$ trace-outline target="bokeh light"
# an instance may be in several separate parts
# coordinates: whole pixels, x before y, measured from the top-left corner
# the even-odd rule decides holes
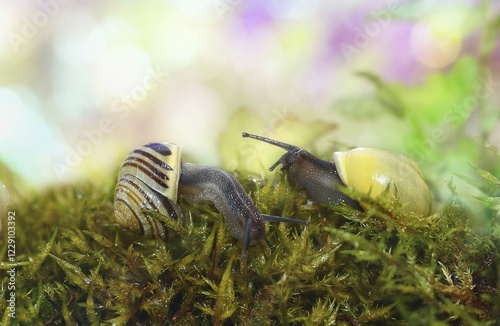
[[[463,32],[465,17],[463,12],[455,12],[445,11],[425,17],[418,22],[413,28],[411,36],[411,45],[413,53],[418,60],[425,65],[431,68],[441,68],[447,66],[457,59],[462,48],[462,44],[464,36],[464,30]]]
[[[493,21],[500,8],[475,1],[450,1],[435,5],[430,2],[375,2],[362,0],[335,5],[319,1],[152,1],[145,3],[107,3],[48,0],[44,2],[1,3],[0,32],[7,37],[0,39],[0,59],[4,62],[1,76],[1,160],[37,188],[52,183],[100,178],[115,172],[124,154],[134,146],[156,140],[180,143],[191,160],[207,164],[222,165],[219,142],[230,124],[238,124],[240,131],[252,125],[236,120],[241,110],[246,110],[262,123],[260,129],[270,134],[296,118],[304,124],[296,133],[307,133],[307,125],[316,121],[337,126],[327,137],[316,141],[324,146],[336,142],[357,146],[379,147],[423,157],[423,164],[433,165],[435,158],[414,144],[425,144],[425,130],[438,130],[443,122],[468,95],[463,80],[482,80],[477,74],[490,68],[493,74],[499,69],[494,63],[499,54],[494,40],[486,44],[485,20]],[[497,124],[481,122],[482,128],[471,128],[468,118],[477,108],[461,110],[454,120],[467,127],[467,137],[483,136],[497,146]],[[479,68],[480,54],[491,48],[491,66]],[[497,91],[480,102],[498,103]],[[450,140],[460,129],[447,130]],[[386,89],[383,83],[394,83]],[[235,141],[241,136],[235,132]]]

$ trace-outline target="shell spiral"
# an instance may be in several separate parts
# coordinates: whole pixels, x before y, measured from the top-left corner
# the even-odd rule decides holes
[[[162,238],[166,236],[166,230],[161,222],[144,213],[144,210],[153,210],[176,220],[177,216],[174,206],[177,200],[177,192],[181,169],[181,145],[163,142],[161,143],[151,143],[140,147],[132,151],[125,159],[120,169],[114,195],[114,212],[117,223],[123,228],[143,235],[148,238]]]

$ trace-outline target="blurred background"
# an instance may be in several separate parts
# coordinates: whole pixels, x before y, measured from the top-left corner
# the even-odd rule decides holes
[[[500,145],[499,109],[500,91],[498,32],[500,25],[500,2],[475,0],[431,1],[350,1],[343,4],[315,0],[267,1],[240,0],[115,2],[64,0],[36,1],[1,1],[0,6],[0,137],[0,160],[37,190],[51,184],[113,177],[124,156],[136,146],[153,141],[175,142],[184,145],[185,160],[261,174],[282,154],[282,150],[241,138],[242,131],[260,134],[304,147],[326,158],[337,148],[376,147],[406,154],[418,161],[435,190],[437,199],[448,196],[447,182],[456,179],[456,174],[472,175],[471,163],[499,176],[498,158],[487,147]]]

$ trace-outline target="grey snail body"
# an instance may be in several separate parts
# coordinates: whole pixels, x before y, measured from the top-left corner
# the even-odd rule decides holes
[[[176,220],[177,214],[174,206],[179,195],[194,203],[212,202],[218,211],[223,214],[225,224],[232,236],[243,241],[243,248],[242,257],[246,257],[247,250],[250,243],[263,240],[270,245],[266,237],[264,222],[281,222],[298,223],[308,225],[307,221],[298,220],[263,214],[257,209],[239,182],[229,173],[220,169],[204,165],[181,162],[181,146],[165,142],[147,144],[132,151],[126,158],[121,167],[115,189],[115,217],[118,224],[124,228],[151,238],[162,238],[166,236],[167,231],[161,222],[143,213],[146,208],[157,211]]]
[[[270,168],[270,172],[281,164],[281,171],[288,171],[291,177],[302,187],[306,189],[312,199],[325,204],[340,204],[344,203],[359,210],[363,208],[363,203],[359,203],[347,196],[334,186],[338,185],[347,187],[368,195],[372,198],[376,198],[385,191],[389,191],[403,206],[400,212],[405,213],[412,212],[422,216],[429,216],[431,209],[431,200],[430,191],[422,173],[416,162],[404,156],[377,149],[367,148],[358,148],[347,151],[333,153],[333,161],[321,160],[299,147],[264,137],[243,132],[243,136],[263,141],[282,148],[288,151]]]

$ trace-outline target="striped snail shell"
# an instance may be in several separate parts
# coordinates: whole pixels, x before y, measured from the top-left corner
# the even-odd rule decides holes
[[[169,143],[150,143],[134,150],[126,158],[121,167],[115,191],[115,218],[119,225],[133,232],[142,234],[150,238],[162,238],[166,236],[167,231],[161,222],[143,213],[145,209],[153,210],[177,220],[177,214],[174,207],[179,195],[194,203],[211,202],[223,214],[226,226],[232,236],[243,241],[243,250],[242,257],[246,258],[246,252],[250,243],[263,240],[270,245],[266,237],[264,222],[281,222],[310,224],[305,221],[263,214],[257,209],[239,182],[229,173],[220,169],[204,165],[181,162],[181,146]]]
[[[181,146],[164,142],[162,143],[151,143],[138,148],[131,152],[124,161],[119,171],[118,182],[115,188],[115,219],[122,228],[141,234],[148,238],[162,238],[166,236],[166,230],[161,222],[143,213],[145,209],[153,210],[177,220],[177,214],[174,208],[177,198],[178,184],[180,176],[180,166]]]

